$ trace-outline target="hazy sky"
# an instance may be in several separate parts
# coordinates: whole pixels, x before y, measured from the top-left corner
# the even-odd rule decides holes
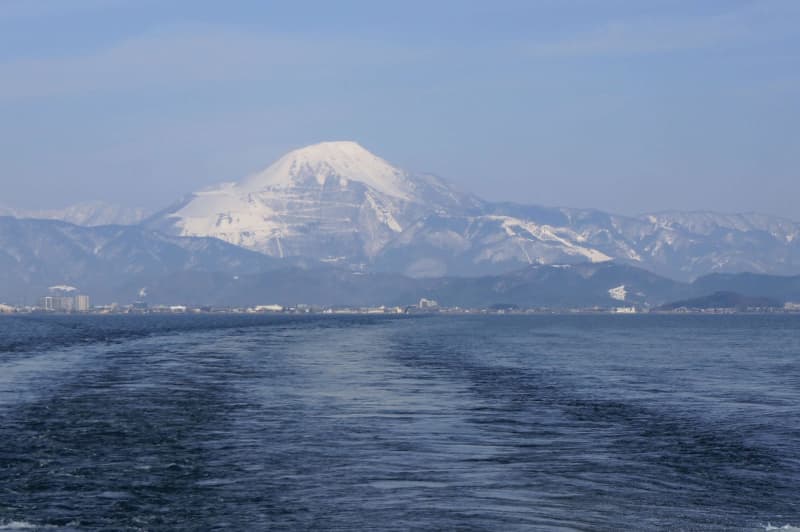
[[[323,140],[356,140],[390,161],[411,170],[434,172],[483,197],[541,204],[595,207],[627,214],[666,209],[753,210],[800,218],[800,0],[687,0],[351,1],[0,0],[0,204],[27,208],[60,206],[92,198],[157,209],[190,191],[257,171],[288,149]]]

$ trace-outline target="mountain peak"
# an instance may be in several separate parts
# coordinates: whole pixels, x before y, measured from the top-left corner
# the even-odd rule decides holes
[[[342,159],[363,159],[378,158],[356,141],[343,140],[345,141],[325,141],[295,149],[284,155],[286,157],[311,161],[326,161]]]
[[[393,165],[352,141],[321,142],[291,151],[263,170],[236,183],[226,183],[195,193],[185,201],[153,218],[149,223],[152,227],[165,228],[172,233],[185,236],[211,236],[276,257],[300,256],[358,264],[373,258],[393,239],[416,221],[438,213],[463,214],[474,211],[480,202],[433,176],[412,174]]]
[[[372,153],[356,142],[352,141],[329,141],[311,145],[291,151],[264,170],[245,179],[241,184],[244,189],[251,191],[292,188],[298,186],[305,187],[316,182],[320,187],[324,187],[332,181],[338,185],[345,187],[351,182],[357,182],[386,195],[405,200],[411,199],[414,195],[414,185],[405,172]]]
[[[324,141],[293,150],[295,152],[325,152],[323,151],[332,152],[343,152],[358,153],[372,155],[369,151],[356,141],[348,140],[340,140],[338,141]]]

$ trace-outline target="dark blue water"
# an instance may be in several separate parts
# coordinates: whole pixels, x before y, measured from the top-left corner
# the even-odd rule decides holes
[[[800,524],[800,318],[788,316],[578,316],[420,317],[416,318],[212,316],[140,317],[14,317],[0,318],[0,528],[43,527],[72,530],[263,530],[267,529],[372,530],[761,530]]]

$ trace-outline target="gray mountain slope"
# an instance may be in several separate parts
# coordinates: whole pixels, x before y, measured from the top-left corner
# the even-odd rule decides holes
[[[49,286],[63,284],[73,285],[101,301],[135,299],[137,291],[150,280],[181,271],[209,271],[242,274],[266,271],[285,264],[269,257],[210,238],[188,238],[163,235],[141,227],[131,226],[84,227],[58,221],[17,219],[9,217],[0,217],[0,297],[9,302],[24,301],[30,303],[36,294],[45,295]]]

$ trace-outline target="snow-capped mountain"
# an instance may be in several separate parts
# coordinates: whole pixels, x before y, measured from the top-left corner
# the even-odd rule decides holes
[[[390,164],[354,142],[325,142],[292,151],[264,170],[237,183],[227,183],[193,194],[183,201],[148,221],[149,226],[182,236],[211,236],[276,257],[305,256],[349,266],[365,264],[418,276],[443,275],[449,273],[491,273],[526,264],[612,260],[610,256],[582,244],[582,237],[567,227],[556,227],[531,220],[492,212],[488,203],[460,191],[435,176],[409,173]]]
[[[60,221],[0,218],[0,302],[29,305],[58,285],[90,294],[94,303],[127,302],[144,297],[149,303],[241,306],[274,303],[292,305],[300,302],[321,305],[406,305],[431,297],[448,306],[485,307],[496,305],[542,306],[568,308],[594,306],[656,305],[725,291],[747,297],[768,297],[781,302],[796,301],[800,292],[800,277],[779,277],[754,274],[717,274],[703,277],[690,284],[673,280],[618,261],[587,262],[571,265],[531,265],[507,273],[477,277],[441,277],[417,280],[396,273],[358,272],[302,261],[280,260],[211,238],[167,236],[140,226],[82,227]]]
[[[800,224],[778,217],[755,214],[723,214],[708,212],[679,212],[648,214],[635,218],[630,218],[589,211],[564,210],[569,216],[570,225],[586,238],[586,242],[616,258],[638,264],[652,271],[678,279],[691,279],[713,272],[752,272],[790,275],[800,272]]]
[[[679,279],[691,279],[707,273],[748,271],[783,274],[800,273],[800,224],[775,217],[754,214],[728,215],[709,213],[661,213],[630,217],[583,209],[553,208],[486,202],[462,192],[435,176],[409,173],[376,156],[355,142],[324,142],[290,152],[264,170],[235,183],[227,183],[195,193],[145,222],[148,227],[183,236],[209,236],[275,257],[304,256],[347,267],[406,273],[416,277],[496,274],[529,265],[616,261],[628,263]]]
[[[391,165],[354,142],[324,142],[290,152],[264,170],[236,183],[226,183],[194,194],[147,222],[151,226],[182,236],[212,236],[236,245],[277,257],[304,256],[334,262],[339,261],[349,264],[373,260],[388,243],[417,220],[431,213],[449,213],[464,215],[481,208],[482,203],[474,197],[459,192],[438,178],[428,175],[413,175]]]
[[[42,219],[57,220],[84,226],[119,225],[134,225],[144,220],[150,213],[144,209],[128,207],[97,201],[83,202],[60,209],[50,209],[34,210],[16,209],[0,206],[0,216],[9,216],[22,219]]]

